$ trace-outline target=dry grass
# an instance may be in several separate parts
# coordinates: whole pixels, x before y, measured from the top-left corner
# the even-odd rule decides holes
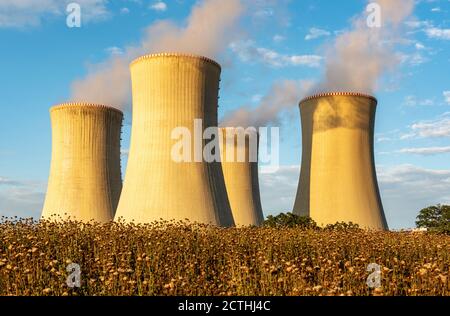
[[[120,224],[88,225],[72,222],[61,224],[42,222],[38,224],[24,221],[5,221],[0,226],[0,295],[259,295],[449,295],[450,249],[450,237],[428,234],[351,231],[327,231],[269,228],[223,229],[173,224],[138,226],[129,226]],[[66,284],[66,267],[70,262],[79,263],[82,271],[82,288],[69,289]],[[369,290],[366,281],[369,274],[366,269],[369,263],[376,263],[382,266],[382,288]]]

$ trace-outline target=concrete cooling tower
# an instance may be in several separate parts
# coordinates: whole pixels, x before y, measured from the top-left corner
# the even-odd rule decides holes
[[[235,224],[240,227],[249,226],[258,226],[262,224],[264,219],[261,204],[258,176],[258,135],[256,131],[250,134],[246,134],[244,129],[226,128],[222,128],[221,131],[224,141],[220,142],[221,148],[221,158],[226,187]]]
[[[50,111],[52,127],[52,156],[48,188],[42,215],[43,218],[57,220],[69,218],[85,222],[92,220],[99,222],[107,222],[113,219],[120,195],[122,185],[121,178],[120,153],[120,141],[123,116],[122,111],[106,106],[81,103],[69,103],[53,107]]]
[[[195,140],[194,119],[203,119],[203,128],[218,126],[218,97],[221,67],[215,62],[207,58],[183,54],[166,53],[141,56],[130,65],[132,81],[133,107],[133,119],[129,157],[123,189],[115,219],[138,223],[149,223],[161,220],[187,220],[193,222],[223,226],[230,226],[234,225],[220,162],[207,163],[202,158],[200,162],[194,162],[194,141],[199,141],[203,147],[206,143],[199,134],[200,140]],[[172,130],[182,127],[186,128],[192,136],[191,160],[186,162],[176,162],[171,155],[172,150],[177,141],[172,139]]]
[[[300,103],[301,118],[303,135],[303,148],[300,180],[294,210],[295,215],[309,216],[320,225],[333,224],[337,222],[352,222],[358,224],[362,228],[381,230],[388,229],[380,197],[377,181],[374,160],[374,126],[377,101],[374,97],[357,93],[329,93],[314,96],[307,98]]]

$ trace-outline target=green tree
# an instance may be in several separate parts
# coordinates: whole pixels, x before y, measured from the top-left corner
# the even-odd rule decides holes
[[[343,222],[338,222],[334,224],[329,224],[324,228],[327,230],[358,230],[360,229],[359,225],[352,222],[347,222],[349,223]]]
[[[431,231],[442,233],[450,234],[450,205],[435,205],[437,206],[432,206],[422,209],[416,219],[416,226],[419,228],[425,228]]]
[[[298,227],[308,229],[308,228],[313,229],[317,229],[317,224],[310,217],[304,216],[299,216],[295,214],[291,213],[282,213],[276,216],[268,216],[264,223],[264,226],[271,227]]]

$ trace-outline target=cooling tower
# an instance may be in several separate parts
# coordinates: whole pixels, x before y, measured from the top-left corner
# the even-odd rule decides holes
[[[377,101],[374,97],[357,93],[331,93],[313,96],[305,99],[300,104],[302,128],[303,148],[300,180],[294,210],[295,215],[309,216],[320,225],[333,224],[337,222],[352,222],[358,224],[362,228],[381,230],[388,229],[381,201],[377,181],[374,160],[374,126]]]
[[[261,204],[258,176],[258,135],[256,131],[246,134],[244,129],[228,128],[222,128],[221,131],[224,141],[220,142],[221,148],[221,155],[222,167],[227,191],[235,224],[240,227],[249,226],[258,226],[262,224],[264,219]]]
[[[220,162],[207,163],[202,159],[196,163],[193,143],[198,140],[192,139],[191,161],[177,162],[172,159],[171,152],[177,141],[172,139],[172,130],[182,127],[188,130],[193,138],[200,137],[200,146],[205,146],[207,142],[203,140],[201,135],[195,135],[194,119],[202,119],[204,128],[218,126],[218,96],[221,68],[217,63],[207,58],[191,55],[166,53],[141,56],[130,65],[132,81],[133,107],[133,120],[129,156],[124,185],[115,219],[127,222],[149,223],[161,220],[180,220],[222,226],[234,226]]]
[[[107,222],[113,219],[120,195],[122,185],[121,178],[120,153],[120,141],[123,116],[121,111],[107,106],[79,103],[69,103],[53,107],[50,111],[52,127],[52,155],[50,173],[47,193],[43,210],[42,217],[49,219],[52,215],[56,215],[55,220],[70,218],[85,222],[92,220],[99,222]]]

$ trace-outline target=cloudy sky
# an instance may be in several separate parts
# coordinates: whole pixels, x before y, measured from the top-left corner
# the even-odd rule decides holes
[[[122,108],[126,114],[123,138],[123,152],[128,148],[131,124],[128,65],[129,61],[138,55],[164,50],[192,52],[214,58],[222,64],[220,116],[224,122],[279,126],[281,133],[281,168],[275,173],[261,172],[260,179],[265,215],[292,210],[297,187],[301,157],[301,131],[298,101],[310,91],[337,89],[355,90],[373,93],[378,99],[375,144],[377,170],[385,212],[391,228],[412,227],[418,211],[425,206],[450,202],[450,0],[380,0],[382,23],[381,29],[368,30],[366,24],[368,0],[331,1],[327,0],[206,0],[202,1],[184,0],[159,1],[147,0],[0,0],[0,108],[0,216],[38,217],[43,203],[51,155],[51,130],[48,110],[52,105],[70,100],[87,99],[92,102],[107,103]],[[81,28],[69,28],[66,24],[68,2],[77,2],[81,7]]]

